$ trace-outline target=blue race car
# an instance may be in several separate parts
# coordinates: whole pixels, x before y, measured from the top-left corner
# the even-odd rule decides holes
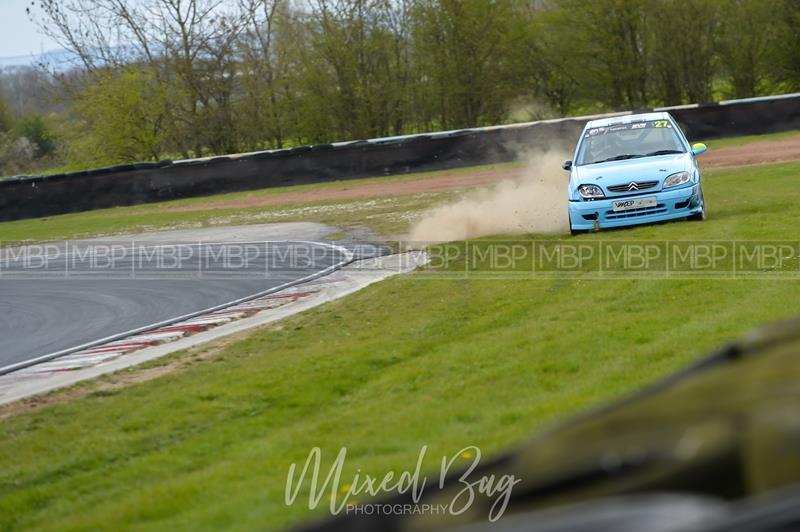
[[[690,146],[685,136],[673,118],[666,111],[601,119],[588,122],[579,139],[573,160],[564,162],[562,167],[570,172],[568,206],[571,233],[679,219],[705,220],[705,207],[700,172],[695,157],[707,150],[706,146],[700,143]]]

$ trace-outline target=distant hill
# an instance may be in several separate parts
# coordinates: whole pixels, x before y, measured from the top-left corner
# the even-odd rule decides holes
[[[0,69],[11,69],[19,67],[25,67],[34,66],[42,63],[46,63],[57,70],[65,70],[75,65],[78,58],[76,54],[68,50],[62,49],[55,49],[39,54],[35,54],[16,56],[0,57]]]

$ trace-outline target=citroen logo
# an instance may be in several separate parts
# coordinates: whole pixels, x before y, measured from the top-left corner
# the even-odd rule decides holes
[[[635,182],[631,182],[628,186],[628,191],[634,191],[639,190],[639,187],[637,183]]]

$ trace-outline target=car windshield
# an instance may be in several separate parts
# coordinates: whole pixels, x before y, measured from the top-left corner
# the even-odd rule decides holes
[[[672,124],[669,120],[653,120],[623,124],[617,124],[605,127],[590,128],[585,131],[577,159],[577,165],[584,165],[602,162],[676,153],[685,153],[686,150]]]

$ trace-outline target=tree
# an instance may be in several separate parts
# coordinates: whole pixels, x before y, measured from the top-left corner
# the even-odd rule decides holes
[[[419,0],[414,13],[414,43],[415,61],[420,65],[423,96],[436,110],[441,126],[447,128],[463,128],[499,122],[505,114],[508,95],[516,92],[509,84],[509,55],[512,49],[507,38],[509,25],[512,20],[513,6],[510,0],[485,1],[481,0]]]
[[[13,124],[12,117],[5,99],[2,93],[0,93],[0,134],[8,132],[12,128]]]
[[[523,68],[530,74],[526,77],[535,97],[542,98],[562,116],[568,115],[576,103],[583,95],[586,89],[583,79],[584,69],[576,63],[576,43],[574,37],[574,29],[568,11],[559,9],[543,11],[532,9],[529,15],[531,22],[525,25],[530,29],[525,36],[521,51],[514,55],[525,64]]]
[[[236,150],[231,104],[236,73],[233,47],[241,26],[241,15],[220,0],[41,0],[41,17],[37,20],[43,31],[77,56],[87,75],[77,81],[91,84],[104,77],[108,69],[117,69],[132,65],[142,66],[156,75],[158,83],[164,86],[173,109],[174,127],[172,138],[176,150],[188,155],[190,150],[200,157],[207,148],[215,152]],[[67,88],[73,92],[80,92],[83,86]]]
[[[396,5],[389,0],[315,0],[305,24],[309,42],[301,60],[304,70],[296,79],[304,100],[299,104],[305,115],[315,118],[300,125],[310,137],[330,139],[332,133],[339,138],[366,138],[384,136],[397,131],[403,124],[402,116],[406,73],[404,48],[406,44],[398,30],[396,9],[405,9],[403,1]]]
[[[580,71],[588,93],[614,109],[623,108],[634,109],[647,106],[650,102],[652,78],[652,44],[649,35],[651,14],[649,0],[595,0],[589,3],[578,0],[561,0],[558,5],[571,20],[563,22],[574,29],[570,37],[574,43],[575,55],[573,63]]]
[[[24,118],[14,127],[13,134],[15,138],[24,138],[31,142],[35,147],[35,157],[44,157],[53,153],[56,148],[56,143],[54,135],[47,124],[44,118],[38,114],[30,114]]]
[[[42,28],[75,56],[74,69],[7,76],[1,80],[14,115],[74,111],[79,134],[70,139],[72,160],[112,163],[179,153],[185,157],[496,124],[510,119],[529,118],[709,101],[721,90],[737,97],[800,88],[800,4],[793,0],[92,0],[42,0],[35,16]],[[49,85],[57,86],[72,108],[48,101]]]
[[[773,82],[780,87],[782,85],[788,91],[800,90],[800,3],[795,0],[783,0],[774,16],[775,25],[774,30],[775,36],[772,42],[767,63],[774,66],[769,73]]]
[[[711,102],[711,91],[715,73],[714,55],[718,38],[717,31],[720,19],[719,2],[715,0],[655,0],[651,8],[653,15],[651,23],[653,42],[653,67],[658,80],[653,91],[664,105],[674,105],[686,102],[695,103]]]
[[[291,98],[288,94],[291,71],[300,68],[293,49],[302,45],[298,36],[295,14],[287,0],[240,0],[240,7],[244,14],[243,30],[237,41],[237,49],[240,59],[239,81],[241,88],[241,97],[238,103],[239,134],[247,148],[253,150],[266,145],[275,148],[282,148],[291,128]]]
[[[771,34],[775,27],[774,13],[778,10],[777,0],[727,0],[724,6],[725,14],[720,25],[720,41],[718,49],[720,60],[731,85],[730,95],[738,99],[757,95],[762,84],[767,77],[767,70],[771,68],[768,61],[772,38]]]
[[[90,165],[104,165],[145,160],[156,160],[164,156],[168,137],[168,129],[171,119],[166,91],[158,82],[155,74],[138,69],[127,68],[121,70],[109,71],[96,82],[85,90],[76,103],[75,110],[85,125],[85,131],[81,131],[79,139],[73,139],[69,156],[71,164]]]

